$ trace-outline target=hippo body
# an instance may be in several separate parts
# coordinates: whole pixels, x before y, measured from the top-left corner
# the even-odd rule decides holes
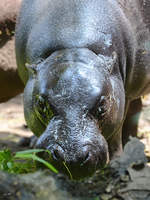
[[[150,7],[150,1],[129,0],[45,0],[24,0],[22,6],[16,29],[16,54],[19,73],[21,78],[26,86],[24,93],[24,105],[25,117],[28,125],[35,135],[39,137],[37,144],[37,148],[45,148],[50,150],[52,155],[54,164],[62,167],[64,161],[74,177],[83,177],[92,173],[98,168],[103,166],[111,158],[119,154],[122,148],[122,143],[125,143],[129,135],[126,131],[122,131],[122,127],[129,123],[127,117],[129,108],[135,109],[135,100],[140,98],[140,96],[149,92],[150,76],[150,35],[149,31],[150,25],[150,16],[148,11]]]

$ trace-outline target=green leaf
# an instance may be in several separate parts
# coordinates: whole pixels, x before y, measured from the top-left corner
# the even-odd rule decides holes
[[[10,170],[13,166],[13,163],[11,162],[7,162],[7,165]]]
[[[38,153],[46,151],[47,153],[47,150],[41,149],[29,149],[31,150],[27,150],[16,152],[16,155],[29,154],[34,153]]]
[[[11,150],[6,149],[0,151],[0,170],[6,171],[9,173],[18,173],[16,174],[24,173],[35,172],[33,171],[37,170],[37,166],[35,162],[33,161],[37,161],[43,164],[47,167],[52,171],[55,173],[58,173],[57,169],[54,167],[48,162],[44,160],[36,155],[34,154],[42,152],[47,152],[51,157],[51,155],[50,151],[42,149],[36,149],[28,150],[17,152],[15,154],[10,151]]]
[[[38,157],[38,156],[31,154],[19,154],[15,153],[17,154],[13,157],[15,158],[30,159],[32,159],[39,162],[43,164],[47,167],[52,171],[55,173],[58,173],[57,169],[55,168],[49,163],[41,158]]]
[[[99,200],[99,197],[97,197],[93,200]]]

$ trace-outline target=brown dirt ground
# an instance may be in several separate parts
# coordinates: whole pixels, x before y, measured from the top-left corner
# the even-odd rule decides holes
[[[5,103],[0,104],[0,143],[3,143],[3,145],[0,145],[0,148],[8,146],[7,145],[7,141],[10,140],[14,142],[19,141],[21,136],[25,136],[29,137],[33,134],[26,128],[25,127],[25,122],[23,112],[23,101],[22,99],[23,95],[20,95],[16,97]],[[150,157],[150,95],[149,95],[142,98],[143,103],[143,107],[139,123],[138,130],[138,134],[140,138],[141,141],[145,144],[146,148],[145,150],[147,155]]]
[[[20,95],[16,97],[5,103],[1,103],[0,106],[0,149],[8,148],[14,150],[12,151],[17,151],[21,149],[18,145],[17,145],[21,138],[22,137],[29,137],[32,135],[31,131],[27,128],[25,126],[26,123],[25,123],[23,111],[23,95]]]

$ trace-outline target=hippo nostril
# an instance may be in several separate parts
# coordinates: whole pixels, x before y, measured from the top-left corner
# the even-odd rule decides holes
[[[84,162],[85,163],[89,160],[90,156],[90,153],[88,152],[85,157]]]
[[[85,156],[84,160],[83,161],[80,166],[82,166],[88,162],[90,157],[90,153],[88,152]]]
[[[61,155],[60,155],[58,150],[54,150],[53,153],[53,158],[56,160],[60,160],[61,159]]]
[[[55,146],[53,150],[52,151],[52,155],[54,160],[60,161],[64,160],[64,153],[63,149],[59,146]]]

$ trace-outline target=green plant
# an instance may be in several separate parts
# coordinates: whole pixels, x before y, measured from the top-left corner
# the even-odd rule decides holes
[[[36,155],[38,153],[42,152],[46,152],[50,155],[51,155],[49,151],[48,150],[36,149],[29,150],[12,153],[9,149],[5,149],[5,150],[0,151],[0,169],[9,173],[17,173],[15,174],[28,173],[33,172],[37,170],[37,167],[36,162],[39,162],[46,166],[48,168],[55,173],[58,173],[57,169],[54,167],[48,162]]]

